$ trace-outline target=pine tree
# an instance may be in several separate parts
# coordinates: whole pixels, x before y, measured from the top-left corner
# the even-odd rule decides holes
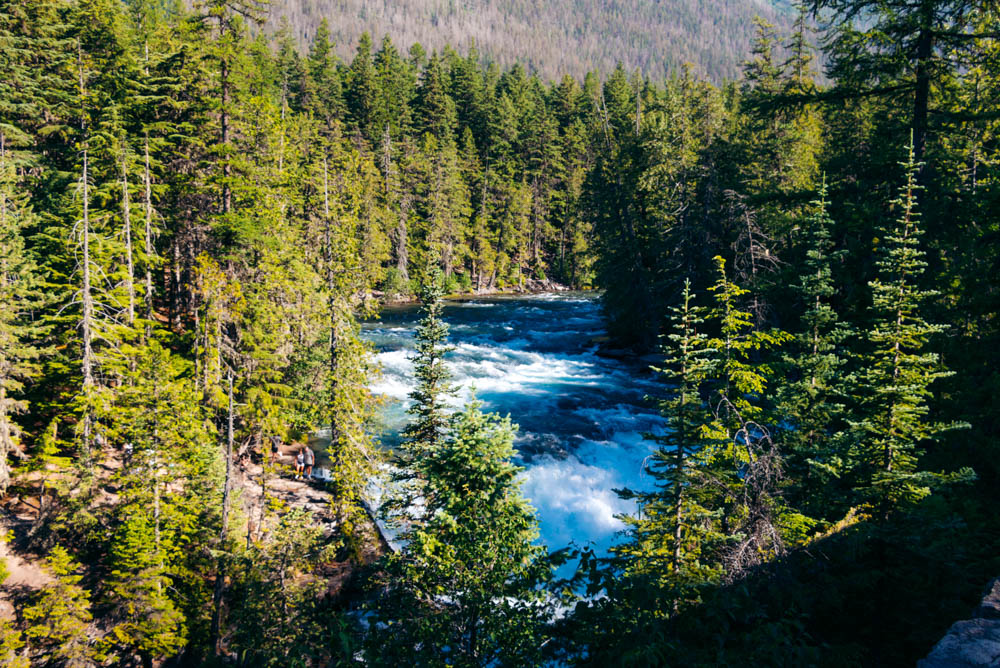
[[[336,629],[336,618],[315,595],[315,589],[324,585],[320,571],[324,562],[335,557],[331,546],[324,538],[322,530],[312,523],[308,511],[295,509],[284,513],[269,532],[265,540],[253,544],[240,558],[232,589],[232,611],[230,615],[233,631],[229,647],[249,664],[257,666],[286,666],[293,662],[317,658],[337,651],[337,647],[326,645],[332,639],[328,632]]]
[[[840,476],[845,465],[842,452],[845,423],[844,389],[845,363],[844,342],[851,333],[831,303],[837,289],[833,281],[833,267],[843,256],[843,251],[836,250],[831,235],[833,222],[829,215],[827,186],[824,179],[813,205],[815,211],[803,222],[801,243],[805,251],[799,278],[795,289],[804,309],[801,320],[802,331],[795,336],[794,351],[785,355],[788,380],[778,387],[779,411],[787,422],[780,435],[785,452],[786,474],[796,488],[795,497],[817,516],[832,517],[837,511],[837,500],[842,497],[834,490],[836,478]]]
[[[410,133],[413,121],[412,102],[415,92],[415,75],[410,67],[399,53],[387,34],[374,58],[374,65],[378,82],[373,127],[380,132],[378,139],[379,150],[383,152],[392,151],[392,141],[398,140],[404,135]],[[383,168],[383,175],[388,174]]]
[[[683,603],[697,598],[696,589],[718,577],[718,567],[702,557],[702,549],[707,555],[714,538],[705,529],[714,525],[713,509],[702,506],[703,501],[712,497],[701,488],[697,467],[702,463],[697,459],[701,450],[709,445],[702,432],[713,419],[703,396],[711,370],[713,351],[707,345],[708,336],[702,331],[707,309],[694,305],[690,281],[686,281],[681,303],[671,309],[672,332],[665,337],[663,367],[657,369],[671,387],[670,395],[658,402],[660,411],[667,421],[663,434],[651,438],[659,445],[644,468],[655,481],[656,490],[649,492],[619,491],[620,496],[637,500],[639,514],[625,517],[628,540],[613,550],[617,558],[615,565],[621,569],[621,585],[628,589],[628,599],[654,617],[678,613]]]
[[[28,626],[25,636],[32,655],[48,661],[55,661],[67,666],[90,666],[104,658],[94,643],[88,628],[93,618],[91,613],[90,594],[78,584],[83,578],[75,573],[79,566],[64,548],[58,546],[53,548],[46,561],[46,567],[53,577],[53,581],[42,589],[34,601],[23,610],[23,617]]]
[[[922,470],[919,461],[924,445],[946,430],[961,426],[930,421],[931,384],[950,375],[936,353],[925,350],[932,337],[944,331],[947,327],[927,321],[923,313],[929,299],[937,295],[937,291],[921,289],[919,283],[927,265],[920,244],[923,229],[917,203],[919,164],[911,138],[906,161],[902,163],[906,179],[892,205],[899,210],[899,217],[882,231],[876,253],[877,278],[869,283],[872,295],[871,324],[864,336],[871,347],[857,390],[862,412],[854,426],[855,441],[851,455],[855,490],[861,499],[885,515],[900,506],[917,501],[931,493],[932,487],[945,481],[945,476]],[[962,471],[958,477],[969,477],[969,471]]]
[[[416,349],[413,361],[416,384],[409,397],[414,401],[408,412],[414,419],[403,432],[405,447],[410,456],[417,461],[439,447],[446,430],[447,414],[445,399],[454,392],[450,384],[451,374],[444,361],[444,357],[451,349],[447,346],[448,324],[441,319],[443,308],[443,293],[441,272],[432,270],[429,280],[422,286],[420,296],[424,316],[416,329]]]
[[[28,405],[21,397],[25,382],[38,373],[36,362],[40,352],[36,344],[42,332],[40,327],[31,321],[30,312],[42,304],[39,281],[35,274],[36,268],[25,247],[22,231],[36,221],[28,202],[28,192],[22,188],[9,147],[2,145],[7,140],[0,134],[0,495],[4,494],[10,481],[10,456],[24,456],[21,441],[21,427],[13,420],[14,416],[27,410]]]
[[[141,510],[126,517],[113,540],[110,558],[111,569],[108,586],[116,607],[114,615],[118,622],[111,631],[114,645],[127,656],[138,655],[145,666],[152,666],[154,661],[173,656],[185,646],[187,633],[184,617],[167,593],[171,583],[167,576],[165,564],[158,552],[154,527]]]
[[[303,106],[324,123],[328,130],[333,128],[334,122],[344,119],[345,111],[341,78],[336,57],[330,39],[329,25],[325,17],[316,32],[305,63],[306,73],[303,95]]]
[[[914,0],[887,4],[877,0],[808,0],[814,14],[827,12],[832,19],[829,40],[830,65],[827,70],[838,85],[840,96],[862,98],[875,96],[897,98],[902,94],[909,97],[909,112],[916,162],[923,160],[929,129],[928,122],[935,85],[951,75],[953,69],[975,58],[971,52],[975,47],[977,37],[995,37],[995,32],[987,29],[977,34],[974,18],[982,9],[982,3],[972,0]]]
[[[26,645],[21,632],[15,628],[9,620],[0,620],[0,663],[8,668],[30,668],[29,660],[24,654],[23,649]]]
[[[441,145],[454,142],[457,128],[457,117],[454,102],[448,92],[448,78],[441,57],[434,53],[423,72],[417,93],[416,106],[420,116],[423,120],[422,130],[433,135]]]
[[[518,492],[518,468],[511,463],[515,428],[507,418],[482,413],[475,402],[449,420],[447,435],[438,446],[414,464],[424,481],[425,521],[415,525],[404,535],[407,543],[402,552],[387,559],[389,590],[377,606],[365,658],[378,665],[397,665],[400,661],[467,666],[498,665],[533,665],[539,661],[544,635],[542,625],[550,612],[538,585],[549,578],[551,571],[543,547],[533,544],[537,534],[537,521],[532,510]]]
[[[381,133],[382,128],[378,128],[374,125],[378,92],[377,74],[373,64],[372,41],[370,36],[366,31],[360,37],[355,56],[345,74],[345,100],[352,127],[373,146]]]

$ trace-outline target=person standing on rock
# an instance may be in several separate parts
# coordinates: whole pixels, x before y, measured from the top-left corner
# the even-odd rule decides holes
[[[305,475],[308,479],[312,479],[312,473],[315,462],[315,455],[311,448],[305,445],[304,452]]]
[[[302,476],[305,458],[303,450],[299,450],[296,456],[296,472],[295,479],[300,479]]]

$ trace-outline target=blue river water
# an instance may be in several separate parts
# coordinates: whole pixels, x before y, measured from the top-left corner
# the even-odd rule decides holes
[[[509,415],[520,427],[517,440],[518,464],[524,468],[522,492],[537,510],[540,523],[540,540],[552,551],[572,544],[592,547],[604,554],[624,527],[617,515],[634,512],[634,502],[619,499],[615,488],[647,489],[651,482],[642,465],[655,446],[642,435],[663,429],[663,422],[645,397],[656,394],[660,385],[654,375],[637,366],[599,356],[594,339],[605,334],[599,304],[594,294],[563,293],[510,297],[493,297],[447,302],[444,313],[454,350],[445,358],[459,391],[454,400],[457,407],[475,394],[487,410]],[[420,314],[415,306],[385,308],[379,320],[363,324],[363,336],[375,345],[383,374],[371,389],[384,397],[382,441],[388,446],[394,445],[406,420],[407,396],[414,383],[411,362],[414,328]]]

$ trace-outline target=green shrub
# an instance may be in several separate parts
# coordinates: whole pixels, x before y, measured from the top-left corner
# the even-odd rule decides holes
[[[407,295],[414,294],[412,285],[412,281],[408,281],[404,279],[401,273],[397,268],[393,267],[388,269],[381,289],[388,295]]]

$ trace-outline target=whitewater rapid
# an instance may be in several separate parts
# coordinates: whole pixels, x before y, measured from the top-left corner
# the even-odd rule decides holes
[[[456,407],[474,396],[484,403],[483,409],[510,416],[519,426],[517,441],[518,464],[524,468],[522,492],[538,511],[541,540],[551,551],[573,545],[606,554],[624,526],[618,515],[635,512],[635,503],[618,498],[615,488],[649,489],[651,482],[642,465],[655,447],[643,434],[661,432],[664,423],[646,397],[658,393],[658,380],[638,367],[598,356],[594,339],[606,334],[595,295],[574,293],[488,298],[447,303],[443,317],[450,326],[450,342],[454,349],[445,358],[459,391],[452,400]],[[363,336],[375,345],[383,375],[371,389],[386,400],[382,413],[382,442],[388,447],[395,445],[406,418],[407,396],[414,384],[411,360],[418,309],[409,307],[387,307],[380,320],[364,324]]]

